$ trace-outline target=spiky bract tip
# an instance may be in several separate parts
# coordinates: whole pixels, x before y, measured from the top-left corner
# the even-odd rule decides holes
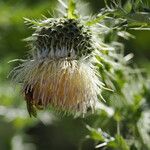
[[[51,18],[37,23],[34,27],[36,30],[34,34],[30,37],[27,40],[32,49],[36,49],[34,50],[39,52],[34,54],[38,57],[46,57],[59,59],[60,58],[79,59],[80,57],[90,55],[94,49],[92,43],[92,36],[91,32],[88,27],[87,27],[78,19],[56,18]]]

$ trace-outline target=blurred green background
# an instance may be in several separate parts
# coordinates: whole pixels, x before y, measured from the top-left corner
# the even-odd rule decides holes
[[[84,127],[87,124],[98,126],[98,124],[102,124],[103,129],[114,136],[116,129],[111,121],[114,122],[114,120],[110,117],[109,119],[105,119],[106,115],[105,112],[102,112],[101,119],[98,119],[98,114],[90,116],[84,119],[80,118],[74,119],[70,116],[66,117],[61,117],[56,115],[49,111],[44,112],[40,113],[38,118],[30,118],[26,110],[25,102],[20,95],[19,91],[19,87],[14,86],[10,80],[7,76],[15,64],[8,63],[8,61],[18,58],[26,58],[28,50],[26,46],[26,43],[21,40],[31,35],[32,30],[28,28],[24,23],[23,17],[32,19],[33,18],[38,19],[42,18],[42,14],[48,17],[52,17],[56,13],[59,3],[55,0],[0,0],[0,150],[76,150],[80,147],[86,150],[90,150],[94,149],[94,141],[89,139],[84,142],[84,137],[89,133],[88,129]],[[150,74],[150,31],[128,31],[136,37],[127,41],[123,41],[125,44],[125,54],[134,53],[134,57],[132,63],[137,65],[138,67],[145,68],[145,71]],[[104,2],[101,0],[81,0],[78,4],[85,15],[98,13],[103,6],[104,8]],[[110,126],[105,129],[105,125],[110,121]],[[129,124],[128,128],[133,128]],[[146,148],[142,149],[146,150]]]

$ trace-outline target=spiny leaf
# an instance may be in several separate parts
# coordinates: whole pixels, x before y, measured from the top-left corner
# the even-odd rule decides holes
[[[106,13],[105,15],[99,14],[94,18],[94,19],[87,22],[86,25],[91,26],[102,21],[106,16]]]
[[[129,14],[127,17],[127,19],[130,21],[132,21],[136,23],[144,23],[148,25],[149,24],[150,26],[150,13],[146,13],[138,12],[139,13]]]
[[[79,18],[78,17],[76,13],[75,14],[76,8],[76,4],[74,0],[69,0],[68,11],[68,18],[73,19]]]
[[[105,0],[106,2],[107,8],[106,13],[107,11],[109,17],[110,16],[112,15],[117,18],[125,19],[127,22],[126,28],[138,27],[140,28],[139,30],[141,29],[141,25],[143,27],[144,25],[145,29],[146,29],[150,27],[150,13],[145,11],[144,10],[144,4],[147,2],[141,2],[140,0],[134,1],[128,0],[123,7],[122,4],[116,1],[112,1],[112,2],[114,5],[110,7],[108,5],[107,1]],[[143,4],[141,7],[141,3]]]
[[[127,1],[123,7],[126,13],[130,13],[132,9],[133,6],[132,5],[130,1]]]
[[[26,24],[28,25],[35,26],[43,26],[45,25],[35,20],[32,20],[24,17],[23,19],[24,19]]]

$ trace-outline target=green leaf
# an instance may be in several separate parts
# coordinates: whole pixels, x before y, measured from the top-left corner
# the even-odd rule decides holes
[[[26,17],[22,18],[25,20],[25,24],[29,25],[42,26],[44,25],[42,24],[41,23],[34,20],[32,20],[28,18],[24,18]]]
[[[102,15],[103,14],[98,14],[94,19],[87,22],[86,25],[91,26],[102,21],[106,16],[106,14]]]
[[[145,24],[146,25],[150,25],[150,13],[136,12],[138,13],[134,13],[127,16],[129,21],[137,23]]]
[[[108,146],[114,148],[116,150],[130,150],[130,149],[127,143],[124,138],[120,135],[116,135],[115,140],[110,142],[109,144],[108,142]]]
[[[74,0],[69,0],[68,11],[68,18],[73,19],[79,18],[78,17],[75,11],[76,11],[76,4]]]
[[[90,138],[95,139],[93,140],[97,140],[103,142],[105,141],[105,139],[102,134],[102,132],[100,129],[99,131],[87,125],[86,128],[87,126],[87,128],[90,132]]]
[[[129,147],[127,143],[123,137],[119,135],[116,135],[116,139],[118,146],[120,150],[129,150]]]
[[[125,9],[126,13],[130,13],[132,9],[132,3],[129,1],[127,1],[124,6],[124,11]]]

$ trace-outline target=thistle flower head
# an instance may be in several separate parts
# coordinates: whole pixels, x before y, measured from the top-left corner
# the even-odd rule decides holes
[[[60,111],[63,110],[67,112],[71,112],[75,114],[85,114],[90,106],[94,111],[95,104],[98,100],[97,96],[101,93],[103,87],[103,83],[100,82],[98,74],[96,69],[93,63],[94,57],[93,55],[96,50],[97,41],[95,43],[92,32],[89,27],[84,24],[80,19],[68,18],[48,18],[43,21],[36,22],[28,19],[25,20],[36,30],[31,36],[25,40],[27,41],[32,53],[30,58],[21,64],[13,70],[13,74],[12,78],[17,82],[22,84],[22,92],[24,96],[27,103],[27,107],[30,115],[36,115],[36,109],[42,109],[49,105],[55,108]]]

